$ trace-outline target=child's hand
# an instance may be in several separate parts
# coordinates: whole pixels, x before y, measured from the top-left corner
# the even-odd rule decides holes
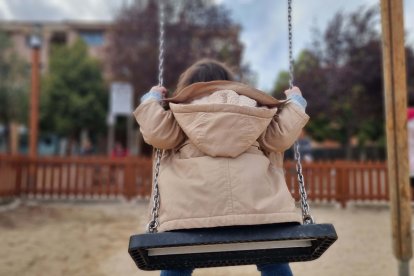
[[[287,98],[291,97],[293,95],[297,95],[302,96],[302,94],[299,88],[295,86],[291,89],[285,90],[284,92]]]
[[[154,93],[158,93],[161,97],[163,100],[166,97],[168,92],[166,88],[162,86],[153,86],[150,91],[150,92]]]

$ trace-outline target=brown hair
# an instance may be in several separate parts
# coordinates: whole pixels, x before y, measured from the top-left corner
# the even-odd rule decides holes
[[[177,86],[176,92],[181,90],[185,87],[191,84],[198,82],[205,82],[217,80],[225,80],[234,81],[234,74],[225,64],[212,59],[203,59],[198,61],[192,65],[182,73],[179,79]]]

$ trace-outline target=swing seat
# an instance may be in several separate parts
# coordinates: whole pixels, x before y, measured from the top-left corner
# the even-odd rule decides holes
[[[332,224],[312,224],[302,225],[295,223],[285,223],[281,224],[271,224],[247,226],[238,226],[181,230],[158,233],[149,233],[130,236],[129,253],[140,270],[158,270],[211,267],[258,264],[265,264],[306,261],[317,259],[337,240],[337,234]]]

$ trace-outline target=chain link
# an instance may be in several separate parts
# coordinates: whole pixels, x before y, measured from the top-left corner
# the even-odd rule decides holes
[[[165,11],[164,0],[158,0],[158,7],[159,15],[158,13],[159,23],[159,43],[158,70],[158,78],[159,86],[163,86],[164,81],[163,77],[164,67],[164,45],[165,41],[164,36],[165,31],[164,29],[165,15]]]
[[[304,179],[302,169],[301,161],[301,157],[299,147],[299,143],[297,140],[294,145],[295,158],[296,162],[296,169],[298,177],[299,189],[301,200],[301,204],[303,223],[306,224],[311,224],[315,223],[313,218],[310,214],[310,208],[307,201],[307,193],[305,187]]]
[[[310,209],[307,200],[307,193],[305,187],[304,179],[302,170],[300,150],[298,140],[294,144],[294,151],[296,163],[296,170],[298,175],[298,179],[299,189],[301,200],[301,205],[303,224],[313,224],[314,220],[310,214]],[[293,41],[292,18],[292,0],[288,0],[288,30],[289,52],[289,88],[292,89],[294,80],[294,71],[293,48]]]
[[[147,228],[147,232],[152,233],[156,233],[159,225],[158,217],[158,213],[160,204],[160,198],[158,180],[160,166],[162,153],[160,149],[156,149],[156,161],[154,173],[153,196],[153,206],[151,212],[152,217],[150,222],[148,223]]]
[[[151,212],[151,220],[147,226],[147,232],[152,233],[156,233],[159,225],[158,215],[160,204],[160,197],[158,179],[162,153],[161,149],[156,149],[156,160],[154,172],[153,189],[153,206]],[[163,86],[164,81],[163,77],[164,67],[164,20],[165,22],[164,0],[158,0],[158,4],[159,34],[159,45],[158,68],[158,85]]]
[[[288,0],[288,31],[289,51],[289,87],[290,89],[293,88],[294,74],[294,69],[293,50],[293,40],[292,21],[292,0]]]

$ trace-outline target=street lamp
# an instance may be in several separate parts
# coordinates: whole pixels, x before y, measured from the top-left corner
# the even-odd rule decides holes
[[[31,89],[29,121],[30,134],[29,135],[29,157],[37,157],[38,131],[39,106],[40,86],[40,60],[41,38],[41,25],[35,25],[32,32],[29,43],[31,48],[32,54],[31,77]]]

